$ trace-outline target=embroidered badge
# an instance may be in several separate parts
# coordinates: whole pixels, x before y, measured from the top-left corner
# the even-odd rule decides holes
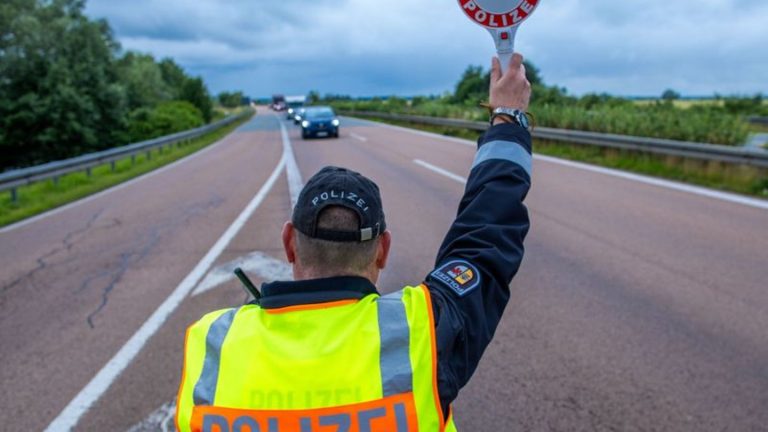
[[[455,260],[444,264],[432,272],[431,276],[448,286],[458,295],[462,297],[479,286],[480,278],[479,273],[475,267],[466,261],[462,260]]]

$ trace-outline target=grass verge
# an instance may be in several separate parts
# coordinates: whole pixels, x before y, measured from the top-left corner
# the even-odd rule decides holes
[[[117,161],[113,172],[110,165],[103,165],[92,169],[90,178],[83,172],[72,173],[60,177],[57,184],[50,180],[36,183],[18,188],[18,199],[15,203],[11,201],[10,192],[3,192],[0,196],[0,228],[10,224],[72,202],[152,171],[200,150],[221,139],[251,117],[246,117],[220,129],[200,137],[180,146],[166,147],[163,151],[153,150],[149,158],[145,153],[137,155],[134,162],[129,158]]]
[[[768,170],[755,167],[729,164],[625,150],[605,148],[595,146],[540,140],[536,140],[534,144],[535,153],[576,161],[657,177],[674,180],[711,188],[765,198],[768,198]],[[481,133],[475,131],[420,124],[377,118],[368,118],[371,120],[450,136],[476,140]]]

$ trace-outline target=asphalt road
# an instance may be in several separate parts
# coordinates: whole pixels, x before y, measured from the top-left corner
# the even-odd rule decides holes
[[[243,303],[244,293],[234,280],[224,280],[193,296],[191,291],[216,268],[259,255],[252,271],[256,283],[283,259],[279,235],[300,181],[328,163],[351,167],[373,178],[380,185],[394,242],[392,259],[379,284],[384,293],[420,281],[430,270],[439,243],[452,220],[474,154],[471,143],[345,118],[341,138],[302,141],[295,126],[262,109],[261,114],[219,143],[168,168],[32,221],[0,232],[0,431],[56,430],[70,424],[82,431],[163,430],[180,378],[184,328],[207,311]],[[566,430],[768,431],[768,207],[717,197],[540,157],[534,163],[534,187],[528,199],[532,222],[523,268],[512,284],[513,298],[496,336],[472,382],[463,390],[455,408],[458,426],[465,431]],[[286,129],[292,152],[285,150],[281,122]]]

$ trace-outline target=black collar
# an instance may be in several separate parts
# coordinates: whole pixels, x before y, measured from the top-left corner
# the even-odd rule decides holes
[[[358,300],[370,294],[379,294],[375,286],[368,278],[354,276],[342,276],[329,278],[295,281],[280,281],[263,284],[261,288],[262,297],[260,301],[261,308],[272,309],[300,305],[323,303],[342,300]]]

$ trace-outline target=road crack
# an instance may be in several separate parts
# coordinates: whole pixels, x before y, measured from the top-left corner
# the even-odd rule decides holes
[[[35,260],[37,265],[35,267],[11,282],[4,285],[0,289],[0,294],[4,294],[14,288],[26,281],[32,280],[38,273],[51,267],[50,259],[62,252],[68,252],[74,247],[77,242],[76,237],[81,235],[92,229],[95,222],[103,212],[102,209],[91,216],[85,226],[76,230],[69,232],[62,240],[59,245],[39,257]],[[119,220],[114,221],[119,225]]]
[[[219,207],[225,200],[220,196],[214,193],[208,201],[192,205],[185,209],[181,217],[177,218],[153,228],[150,232],[148,240],[143,240],[132,250],[120,253],[117,265],[107,270],[96,273],[87,277],[75,292],[81,292],[87,290],[93,282],[104,278],[108,278],[106,285],[101,288],[101,301],[86,317],[86,323],[91,329],[95,329],[95,318],[104,311],[108,304],[112,293],[123,279],[126,273],[134,266],[148,256],[163,237],[182,227],[198,216],[203,215],[212,209]]]
[[[78,291],[83,291],[87,289],[91,282],[105,276],[110,276],[109,282],[102,289],[100,305],[86,317],[86,321],[91,329],[95,329],[94,319],[108,304],[110,293],[114,290],[116,286],[123,278],[126,272],[130,269],[132,264],[139,262],[146,257],[159,241],[160,237],[156,229],[152,231],[149,241],[139,251],[120,254],[120,260],[116,270],[101,272],[91,277],[86,278]]]

